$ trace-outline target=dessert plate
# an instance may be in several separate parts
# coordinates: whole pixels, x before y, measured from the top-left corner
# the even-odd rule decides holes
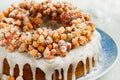
[[[101,44],[102,42],[102,49],[100,53],[99,54],[99,61],[98,66],[95,67],[93,71],[89,74],[88,74],[85,76],[78,79],[79,80],[93,80],[97,79],[102,76],[111,69],[117,60],[118,58],[118,50],[117,46],[115,42],[108,34],[101,30],[97,28],[97,31],[101,34],[102,40]]]

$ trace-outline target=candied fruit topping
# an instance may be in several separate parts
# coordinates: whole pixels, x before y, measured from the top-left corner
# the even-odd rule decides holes
[[[46,0],[46,1],[39,3],[34,2],[36,1],[24,1],[18,4],[18,6],[11,5],[9,8],[2,13],[0,15],[0,46],[6,46],[10,52],[17,50],[22,53],[27,53],[31,56],[37,59],[43,58],[52,59],[54,59],[56,55],[57,56],[65,57],[70,50],[77,48],[80,46],[87,44],[91,39],[91,37],[95,29],[95,24],[91,22],[91,19],[89,14],[86,14],[81,10],[75,7],[70,3],[66,2],[58,2],[54,3],[50,0]],[[12,78],[11,76],[10,80],[14,80],[13,76]]]

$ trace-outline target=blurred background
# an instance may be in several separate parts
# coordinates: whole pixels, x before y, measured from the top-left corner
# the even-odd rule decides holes
[[[119,41],[120,37],[120,0],[52,0],[55,1],[67,1],[71,2],[76,6],[83,10],[84,11],[88,13],[92,16],[92,20],[96,23],[96,27],[97,27],[101,29],[107,33],[115,40],[118,45],[119,48],[120,44],[120,39]],[[100,78],[96,80],[120,80],[120,57],[112,69],[106,74]],[[24,1],[22,0],[1,0],[0,5],[0,12],[1,12],[6,9],[7,9],[8,5],[12,4],[12,3],[16,4],[21,1]],[[39,2],[42,1],[44,0],[42,0],[35,0]]]

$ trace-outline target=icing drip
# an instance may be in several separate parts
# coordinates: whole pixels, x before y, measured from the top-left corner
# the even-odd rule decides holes
[[[0,57],[0,74],[2,74],[3,68],[3,58],[4,58],[1,54]]]
[[[95,64],[96,67],[98,63],[98,55],[96,54],[94,58]]]
[[[54,73],[47,72],[49,73],[45,73],[46,77],[46,80],[52,80],[52,74]]]
[[[72,71],[72,80],[75,80],[75,74],[76,68],[78,63],[74,63],[73,65],[72,63],[72,68],[73,66]]]
[[[19,76],[15,79],[18,80],[22,80],[24,79],[20,76]]]
[[[67,69],[63,69],[64,71],[63,75],[64,73],[64,80],[67,80],[67,72],[68,70]]]
[[[92,64],[92,57],[90,57],[89,59],[90,69],[90,73],[93,69]]]
[[[88,74],[87,73],[86,66],[86,62],[85,58],[83,62],[84,66],[84,75]]]
[[[62,76],[61,69],[58,70],[59,74],[59,79],[62,79]]]
[[[33,76],[33,80],[37,79],[36,78],[36,67],[33,66],[31,69],[32,69]]]
[[[63,72],[64,80],[67,80],[67,75],[69,66],[72,64],[73,68],[72,79],[73,80],[77,79],[75,77],[75,70],[77,66],[77,64],[81,61],[83,62],[84,66],[84,75],[88,74],[87,73],[86,68],[86,59],[89,58],[90,70],[91,72],[92,70],[92,58],[94,59],[95,65],[97,65],[98,59],[98,54],[101,48],[101,44],[100,43],[101,39],[100,34],[96,31],[95,31],[92,37],[92,41],[87,44],[83,46],[81,46],[77,49],[72,50],[69,52],[68,52],[67,56],[63,58],[61,57],[57,57],[53,60],[42,59],[38,60],[35,59],[31,57],[27,54],[21,53],[21,54],[16,51],[16,52],[11,53],[5,50],[7,49],[0,47],[1,52],[0,53],[0,73],[4,73],[2,72],[3,68],[2,69],[3,65],[3,60],[6,58],[10,67],[10,75],[12,76],[14,72],[13,73],[15,65],[18,64],[19,68],[19,77],[16,79],[19,80],[24,79],[20,76],[23,76],[23,68],[25,64],[29,64],[31,68],[33,75],[33,80],[35,80],[35,76],[36,68],[40,68],[45,74],[45,76],[46,80],[52,80],[52,74],[54,78],[54,74],[55,70],[58,70],[59,74],[59,79],[63,78],[62,77],[61,69],[63,69]]]
[[[23,66],[19,65],[19,72],[20,70],[19,75],[22,76],[23,76]]]

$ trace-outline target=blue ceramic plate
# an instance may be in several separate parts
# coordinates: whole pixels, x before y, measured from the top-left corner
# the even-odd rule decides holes
[[[94,80],[100,77],[106,73],[106,72],[110,70],[117,60],[118,56],[118,51],[117,46],[114,40],[107,34],[101,30],[99,29],[96,30],[101,34],[102,38],[102,43],[101,41],[102,45],[102,49],[99,56],[100,56],[99,60],[99,64],[94,70],[94,71],[89,74],[88,74],[84,77],[77,79],[80,80]]]

